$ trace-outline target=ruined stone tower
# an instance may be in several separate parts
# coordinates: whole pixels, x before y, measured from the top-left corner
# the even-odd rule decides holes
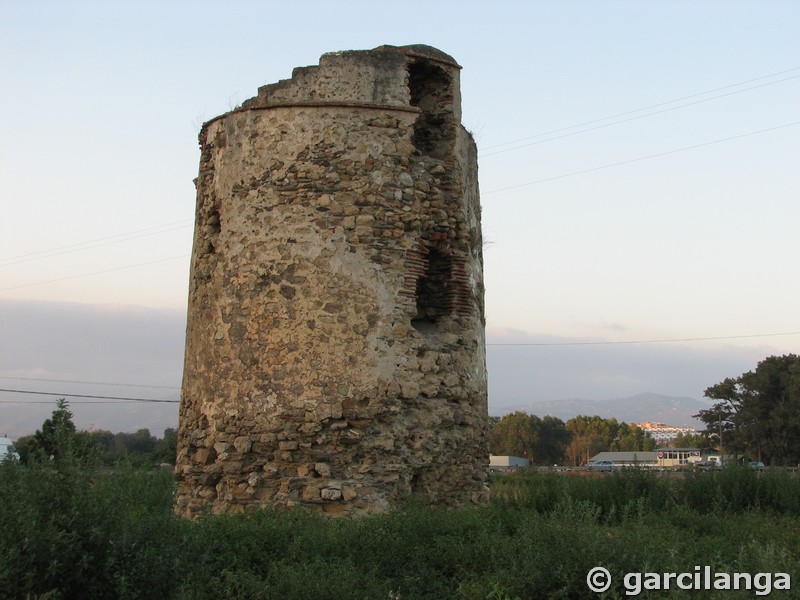
[[[319,65],[295,69],[291,79],[263,87],[242,106],[205,124],[200,134],[201,152],[176,473],[179,481],[176,512],[189,517],[208,507],[212,512],[231,512],[269,503],[314,506],[332,514],[379,510],[407,494],[440,504],[482,503],[487,497],[487,392],[484,333],[482,256],[476,146],[460,122],[459,65],[449,56],[428,46],[382,47],[371,50],[323,54]]]

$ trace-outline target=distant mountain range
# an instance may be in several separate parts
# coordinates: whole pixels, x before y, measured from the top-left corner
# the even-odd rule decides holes
[[[578,415],[597,416],[611,418],[630,423],[639,423],[649,421],[661,422],[673,426],[686,426],[704,429],[703,423],[691,416],[702,410],[710,407],[712,403],[686,397],[675,397],[649,393],[642,393],[630,397],[601,400],[586,400],[576,399],[556,401],[535,402],[511,408],[510,411],[518,410],[540,416],[551,415],[565,421]]]

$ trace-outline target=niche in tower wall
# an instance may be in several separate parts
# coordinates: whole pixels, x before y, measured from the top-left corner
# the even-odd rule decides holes
[[[417,60],[408,66],[409,75],[408,82],[410,94],[410,104],[422,110],[414,125],[412,141],[416,149],[423,154],[435,158],[445,158],[453,147],[456,131],[452,116],[453,95],[451,90],[452,78],[445,70],[424,60]]]
[[[425,258],[425,271],[417,278],[416,289],[416,316],[411,322],[416,326],[426,323],[436,323],[443,316],[449,313],[449,298],[448,289],[452,275],[452,262],[450,258],[450,253],[445,253],[435,247],[430,247]]]

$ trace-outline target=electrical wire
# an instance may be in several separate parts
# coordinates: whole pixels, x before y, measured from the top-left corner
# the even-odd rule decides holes
[[[481,148],[481,150],[490,150],[553,134],[559,133],[605,121],[672,104],[738,86],[800,70],[800,67],[794,68],[713,89],[668,101],[663,102],[589,121],[566,127],[548,131],[507,142]],[[582,131],[587,131],[620,123],[673,110],[751,90],[782,82],[800,77],[800,75],[795,75],[783,79],[758,85],[671,108],[658,111],[644,115],[589,129]],[[483,157],[515,149],[511,149],[481,154]],[[549,139],[557,139],[564,136]],[[570,133],[565,135],[574,135]],[[524,147],[530,144],[519,147]]]
[[[185,254],[151,261],[118,267],[64,277],[3,288],[0,288],[0,292],[8,291],[41,285],[97,275],[144,266],[180,259],[188,258],[190,256]]]
[[[585,346],[618,345],[653,344],[662,343],[674,343],[741,339],[800,335],[800,331],[790,332],[726,336],[686,338],[657,339],[647,340],[617,341],[558,342],[523,342],[517,343],[513,342],[503,343],[486,343],[486,346]]]
[[[56,253],[52,255],[58,254],[61,251],[69,252],[78,251],[82,249],[72,250],[71,249],[89,244],[103,245],[105,243],[109,244],[136,238],[131,236],[135,234],[144,234],[140,237],[157,234],[162,232],[152,230],[183,224],[164,231],[170,231],[188,226],[192,222],[191,218],[164,224],[91,240],[69,244],[48,249],[34,252],[0,258],[0,263],[16,264],[13,261],[20,259],[28,259],[35,260],[38,255]],[[123,240],[118,240],[118,238],[127,238]],[[25,261],[19,260],[20,263]]]
[[[128,397],[123,397],[99,395],[93,395],[66,393],[45,392],[37,391],[0,388],[0,392],[52,396],[91,399],[109,400],[135,402],[160,403],[179,403],[179,400],[174,400]]]
[[[0,379],[10,380],[42,382],[65,383],[88,385],[95,385],[110,386],[143,388],[160,389],[169,389],[176,390],[181,388],[178,386],[171,386],[146,384],[124,383],[101,382],[95,381],[71,380],[43,378],[4,376],[0,376]]]
[[[93,244],[89,242],[74,245],[79,247],[63,250],[57,252],[51,251],[49,254],[44,251],[38,252],[36,256],[31,256],[24,258],[0,260],[0,267],[8,266],[50,258],[66,254],[84,251],[102,246],[121,243],[146,237],[158,235],[181,229],[187,228],[191,225],[181,225],[178,226],[142,234],[129,236]]]
[[[740,92],[731,92],[729,93],[689,103],[675,107],[668,108],[657,111],[620,120],[609,123],[575,131],[537,141],[487,153],[481,154],[481,158],[483,158],[544,143],[555,140],[612,126],[678,109],[731,95]],[[784,81],[788,79],[800,78],[799,74],[779,81]],[[769,84],[763,84],[759,86],[754,87],[762,87]]]
[[[69,405],[78,404],[101,405],[111,405],[134,404],[139,402],[131,401],[117,401],[95,400],[76,400],[74,401],[70,401]],[[52,400],[47,401],[43,400],[0,400],[0,404],[32,405],[37,404],[48,405],[52,406],[54,404]]]
[[[548,177],[524,183],[482,192],[482,195],[487,195],[565,178],[611,168],[651,159],[730,141],[773,131],[798,125],[800,121],[796,121],[773,127],[710,141],[662,152],[599,166],[571,172],[555,176]]]

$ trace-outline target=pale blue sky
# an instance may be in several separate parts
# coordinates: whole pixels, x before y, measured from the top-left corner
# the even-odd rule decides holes
[[[258,86],[289,77],[294,67],[315,64],[323,52],[425,42],[450,54],[462,65],[463,122],[479,143],[489,340],[636,340],[720,337],[800,331],[798,259],[800,118],[800,3],[788,1],[733,1],[371,2],[16,2],[0,1],[0,200],[0,298],[185,309],[200,124],[256,94]],[[800,335],[691,343],[692,347],[755,346],[765,354],[798,351]]]

